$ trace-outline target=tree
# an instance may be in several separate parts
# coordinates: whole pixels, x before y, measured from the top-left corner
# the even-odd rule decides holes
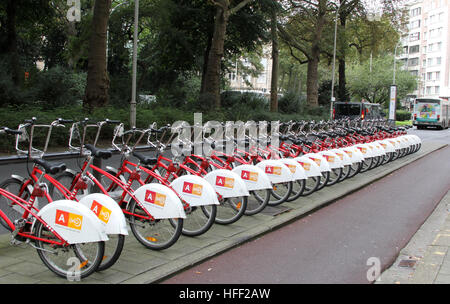
[[[278,112],[278,88],[279,66],[279,44],[278,40],[277,17],[277,7],[274,6],[271,10],[271,29],[270,27],[271,32],[272,52],[271,88],[270,95],[270,112]]]
[[[107,29],[111,5],[111,0],[95,0],[94,11],[92,22],[91,33],[89,44],[88,67],[87,83],[83,105],[88,111],[92,111],[96,107],[105,106],[109,100],[109,96],[108,92],[109,88],[109,79],[107,71],[106,58],[106,45]]]
[[[307,104],[311,106],[318,106],[318,94],[319,80],[318,69],[321,55],[323,51],[323,36],[325,27],[330,19],[329,14],[332,10],[334,4],[326,0],[306,1],[302,1],[288,0],[290,12],[284,23],[278,25],[279,32],[282,39],[291,49],[295,49],[302,54],[302,57],[295,56],[294,52],[290,53],[302,64],[307,63]]]
[[[366,100],[373,103],[388,105],[390,88],[393,82],[393,56],[388,56],[382,55],[382,56],[374,58],[371,69],[369,61],[367,61],[362,64],[355,64],[351,66],[347,72],[348,76],[348,86],[352,97],[358,101],[364,98]],[[396,69],[397,99],[400,100],[405,97],[409,93],[417,88],[418,81],[417,76],[412,75],[409,71],[402,69],[399,62]]]
[[[211,42],[211,46],[209,52],[206,66],[205,79],[202,95],[211,101],[215,108],[220,108],[220,85],[221,63],[224,53],[224,45],[226,37],[227,27],[230,16],[236,13],[253,0],[243,0],[232,6],[230,0],[209,0],[216,7],[214,23],[214,29]]]

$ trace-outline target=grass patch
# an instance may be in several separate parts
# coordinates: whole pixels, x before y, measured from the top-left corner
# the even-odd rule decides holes
[[[396,127],[397,126],[412,125],[412,121],[410,120],[406,120],[408,121],[396,121],[395,125],[396,123]]]

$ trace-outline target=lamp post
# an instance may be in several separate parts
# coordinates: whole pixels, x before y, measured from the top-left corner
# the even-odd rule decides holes
[[[139,0],[135,0],[134,21],[134,28],[133,51],[133,56],[132,79],[132,96],[130,104],[130,124],[131,128],[136,127],[136,89],[137,67],[137,51],[138,29],[139,7]]]
[[[337,36],[337,20],[340,8],[341,8],[342,3],[341,2],[337,8],[335,18],[334,40],[333,56],[332,75],[331,93],[330,112],[330,119],[333,119],[333,114],[332,116],[334,103],[335,99],[334,94],[335,72],[336,50]]]

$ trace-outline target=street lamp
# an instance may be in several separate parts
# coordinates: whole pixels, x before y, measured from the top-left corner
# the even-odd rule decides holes
[[[133,47],[133,51],[132,86],[132,96],[130,104],[130,124],[132,128],[136,126],[136,89],[137,67],[137,51],[138,29],[139,7],[139,0],[135,0],[134,23],[134,30]]]
[[[339,5],[337,8],[335,18],[334,40],[333,58],[332,73],[331,95],[330,112],[330,119],[332,119],[333,105],[335,100],[334,93],[335,73],[336,50],[337,34],[337,20],[340,8],[341,8],[342,3],[339,3]]]

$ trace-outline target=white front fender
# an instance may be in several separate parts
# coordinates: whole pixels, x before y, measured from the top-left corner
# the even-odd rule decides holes
[[[103,241],[107,241],[108,239],[105,228],[100,221],[91,210],[82,204],[74,201],[66,200],[58,200],[46,205],[38,212],[38,216],[44,220],[49,226],[67,242],[70,244],[85,243]]]
[[[199,176],[193,175],[184,175],[175,179],[170,185],[172,189],[176,191],[179,196],[191,206],[197,206],[219,204],[216,192],[209,182],[208,182],[203,178]]]
[[[246,185],[239,175],[229,170],[221,169],[217,169],[219,170],[214,170],[205,175],[204,179],[212,185],[216,192],[220,194],[224,198],[233,197],[250,196]]]
[[[134,193],[140,204],[146,209],[148,213],[156,219],[179,218],[186,218],[186,215],[184,211],[183,205],[180,199],[174,191],[168,187],[157,183],[152,183],[141,186]]]
[[[79,203],[84,205],[90,209],[99,218],[101,223],[105,226],[105,230],[107,234],[119,234],[128,235],[128,231],[125,217],[121,209],[115,200],[108,196],[104,194],[100,193],[95,193],[84,196],[82,199],[80,199]]]
[[[253,165],[249,165],[243,164],[245,165],[240,165],[234,168],[232,171],[239,175],[246,185],[249,191],[267,189],[272,189],[272,185],[270,179],[264,171],[258,167]]]

